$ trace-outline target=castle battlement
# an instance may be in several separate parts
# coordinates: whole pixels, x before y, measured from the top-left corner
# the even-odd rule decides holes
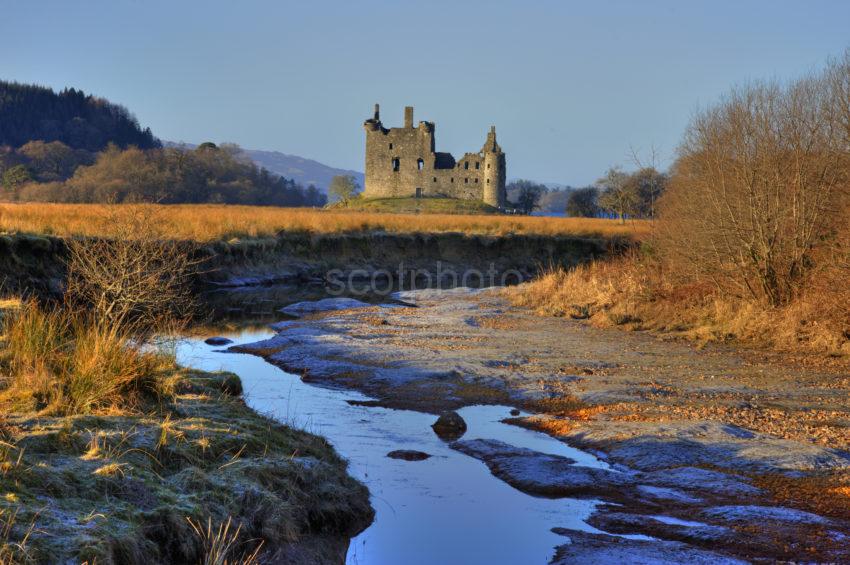
[[[381,122],[379,105],[375,104],[373,117],[363,122],[366,133],[366,160],[364,196],[371,198],[378,197],[446,197],[482,201],[495,207],[504,208],[506,201],[505,181],[506,177],[505,155],[496,140],[495,126],[491,127],[483,147],[478,152],[466,153],[457,161],[450,153],[435,152],[435,126],[433,122],[421,121],[414,126],[413,106],[405,107],[403,127],[386,129]]]

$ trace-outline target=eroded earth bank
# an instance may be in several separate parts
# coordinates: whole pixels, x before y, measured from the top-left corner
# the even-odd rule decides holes
[[[573,320],[539,317],[508,305],[503,291],[458,289],[396,293],[402,304],[378,306],[331,298],[312,307],[289,309],[300,317],[276,324],[274,338],[241,347],[314,384],[355,389],[377,399],[375,405],[438,413],[474,404],[513,405],[531,414],[511,419],[512,424],[544,431],[572,446],[597,454],[610,468],[589,467],[563,456],[548,454],[494,440],[460,438],[450,446],[481,461],[497,477],[519,490],[537,497],[599,500],[587,523],[604,534],[556,527],[563,540],[552,562],[614,562],[637,559],[712,563],[761,560],[850,561],[850,472],[848,395],[850,377],[839,372],[806,370],[776,356],[711,347],[699,350],[685,343],[664,341],[650,335],[592,328]]]

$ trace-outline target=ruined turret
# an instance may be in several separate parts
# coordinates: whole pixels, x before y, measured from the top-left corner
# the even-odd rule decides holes
[[[484,157],[484,181],[483,200],[485,203],[495,207],[504,208],[506,204],[505,171],[505,156],[501,148],[496,141],[496,135],[495,126],[491,126],[487,139],[481,151]]]

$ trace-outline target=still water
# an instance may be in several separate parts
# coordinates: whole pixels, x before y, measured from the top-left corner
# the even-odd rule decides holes
[[[554,547],[567,541],[549,530],[555,526],[597,531],[583,523],[593,510],[595,502],[566,499],[547,499],[528,496],[492,476],[484,463],[452,450],[431,431],[435,416],[418,412],[351,405],[348,400],[369,400],[360,393],[311,385],[253,355],[226,352],[223,348],[207,345],[200,339],[186,339],[177,346],[179,363],[205,370],[223,370],[235,372],[242,378],[248,405],[283,422],[328,438],[340,454],[350,462],[350,473],[368,486],[377,515],[374,524],[350,542],[347,563],[364,565],[427,564],[522,564],[547,563],[553,555]],[[590,454],[576,450],[546,435],[501,423],[510,414],[508,406],[471,406],[458,410],[469,426],[463,439],[490,438],[543,452],[568,456],[582,465],[606,467]],[[270,329],[237,329],[223,334],[239,345],[271,337]],[[385,454],[396,449],[414,449],[431,454],[429,460],[413,462],[388,458]]]

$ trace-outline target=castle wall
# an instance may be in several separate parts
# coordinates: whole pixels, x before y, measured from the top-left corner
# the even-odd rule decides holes
[[[405,108],[405,127],[386,129],[381,124],[376,106],[375,118],[366,122],[366,174],[364,196],[369,197],[446,197],[484,201],[495,206],[504,206],[505,156],[495,143],[495,132],[491,130],[485,149],[477,153],[467,153],[455,162],[451,155],[435,153],[434,124],[424,121],[413,127],[413,108]]]

